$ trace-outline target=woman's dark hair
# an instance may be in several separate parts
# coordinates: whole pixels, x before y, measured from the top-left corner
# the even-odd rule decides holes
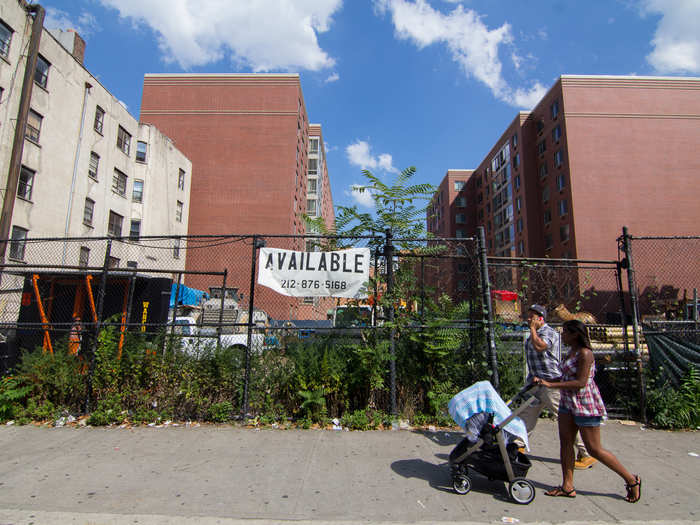
[[[573,319],[575,320],[570,320],[563,323],[562,328],[576,336],[577,339],[580,346],[588,348],[591,348],[591,344],[586,326],[583,322]]]

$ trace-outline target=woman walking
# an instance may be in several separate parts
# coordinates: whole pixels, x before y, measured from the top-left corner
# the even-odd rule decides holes
[[[562,484],[544,493],[549,496],[576,497],[573,481],[574,465],[574,444],[576,433],[580,432],[586,448],[591,455],[623,478],[626,484],[626,501],[634,503],[640,500],[642,482],[639,476],[631,474],[612,453],[602,447],[600,436],[600,423],[607,413],[599,391],[594,381],[595,369],[595,361],[586,327],[581,321],[571,320],[563,323],[562,341],[571,348],[562,365],[562,376],[560,381],[552,382],[536,377],[533,382],[549,388],[561,389],[561,398],[559,407],[558,422],[560,442],[560,456],[562,472]]]

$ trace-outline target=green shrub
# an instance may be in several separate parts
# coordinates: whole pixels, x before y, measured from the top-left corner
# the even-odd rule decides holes
[[[13,419],[22,412],[22,403],[30,392],[32,387],[23,384],[20,378],[9,376],[0,379],[0,421],[5,421]]]
[[[229,401],[223,401],[221,402],[212,404],[208,410],[208,417],[209,421],[221,423],[231,420],[233,409],[233,404]]]
[[[99,400],[97,404],[97,408],[90,414],[87,423],[94,426],[103,426],[122,422],[124,419],[125,412],[122,407],[121,402],[121,398],[119,394],[114,394],[106,398]]]
[[[691,367],[686,375],[682,378],[680,387],[676,387],[668,382],[658,378],[651,381],[647,392],[647,406],[649,421],[658,428],[679,429],[696,428],[700,426],[700,372],[696,369]]]

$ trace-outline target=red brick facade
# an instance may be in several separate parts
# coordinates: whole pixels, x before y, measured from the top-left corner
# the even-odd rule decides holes
[[[217,234],[304,234],[306,229],[301,215],[306,212],[307,167],[309,140],[309,124],[298,74],[228,74],[176,75],[145,75],[140,120],[154,124],[178,146],[192,162],[192,184],[188,230],[190,235]],[[247,295],[250,278],[250,247],[241,245],[232,261],[231,250],[187,250],[187,270],[214,271],[229,269],[228,286],[238,287]],[[261,307],[274,318],[285,319],[294,316],[295,305],[300,302],[273,295],[267,290],[259,290]],[[268,246],[303,249],[303,240],[267,239]],[[190,276],[186,280],[189,285],[206,289],[211,278]],[[324,183],[328,191],[327,206],[333,207],[326,170]]]

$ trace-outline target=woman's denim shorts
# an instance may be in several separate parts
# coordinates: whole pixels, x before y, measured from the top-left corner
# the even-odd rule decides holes
[[[579,427],[596,427],[601,426],[602,416],[583,416],[573,415],[574,420],[575,424]],[[563,408],[560,404],[559,411],[560,414],[571,414],[571,411],[564,407]]]

